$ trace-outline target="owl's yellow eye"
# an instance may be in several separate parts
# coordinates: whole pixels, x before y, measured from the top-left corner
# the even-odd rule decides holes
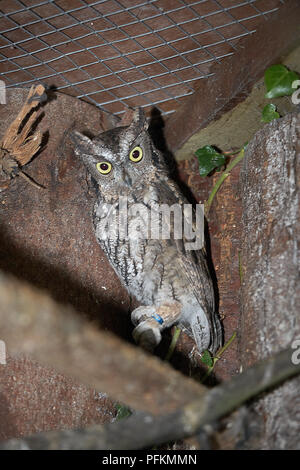
[[[97,163],[96,167],[97,169],[100,173],[105,175],[111,172],[112,168],[112,167],[111,163],[103,161],[104,162],[101,162]]]
[[[141,147],[137,146],[131,150],[131,151],[129,155],[129,159],[133,162],[140,162],[143,157],[143,152]]]

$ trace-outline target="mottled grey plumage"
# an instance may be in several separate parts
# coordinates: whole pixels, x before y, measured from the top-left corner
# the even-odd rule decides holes
[[[99,188],[99,198],[95,205],[93,219],[96,236],[100,245],[108,257],[111,264],[129,291],[141,302],[142,306],[132,311],[132,320],[136,327],[134,331],[134,338],[149,350],[161,340],[161,330],[178,322],[195,340],[199,351],[209,348],[213,353],[219,348],[222,338],[220,322],[215,310],[214,295],[212,283],[207,266],[205,250],[185,251],[185,239],[174,239],[174,235],[168,240],[143,238],[138,240],[114,238],[104,239],[100,232],[101,224],[111,208],[112,203],[117,211],[120,196],[128,198],[129,215],[128,230],[129,235],[139,226],[145,225],[144,214],[130,214],[130,207],[137,203],[146,209],[152,208],[159,204],[187,204],[188,202],[170,176],[161,154],[154,146],[147,131],[146,121],[141,110],[136,110],[129,125],[124,125],[103,133],[92,140],[76,132],[72,135],[76,145],[75,152],[82,160]],[[140,161],[134,162],[129,159],[130,152],[137,146],[142,149],[143,157]],[[100,174],[96,165],[103,161],[113,166],[109,174]],[[156,318],[164,320],[161,325]]]

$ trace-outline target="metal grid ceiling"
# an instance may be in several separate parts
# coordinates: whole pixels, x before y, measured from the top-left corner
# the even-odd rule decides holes
[[[91,102],[112,113],[121,114],[126,106],[157,107],[164,115],[173,112],[184,97],[193,93],[198,81],[211,76],[211,66],[225,57],[233,54],[238,40],[254,32],[261,17],[266,18],[278,9],[283,0],[252,0],[244,1],[222,0],[151,0],[146,2],[141,0],[61,0],[49,1],[27,0],[1,0],[0,7],[2,14],[0,21],[0,78],[9,86],[29,86],[40,81],[61,91]]]

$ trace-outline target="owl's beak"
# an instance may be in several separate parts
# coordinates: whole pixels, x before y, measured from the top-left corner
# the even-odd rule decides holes
[[[124,168],[122,171],[122,179],[123,181],[126,185],[131,187],[132,185],[132,180],[130,176],[126,171]]]

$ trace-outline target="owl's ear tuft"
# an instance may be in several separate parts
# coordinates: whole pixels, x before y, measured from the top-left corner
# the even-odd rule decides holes
[[[118,124],[118,127],[125,126],[129,128],[129,129],[134,128],[142,129],[143,127],[146,131],[148,129],[148,125],[144,112],[142,108],[138,108],[132,109],[133,108],[128,108],[128,109],[124,114],[121,120]]]
[[[84,135],[77,131],[74,131],[70,133],[70,137],[72,141],[75,146],[75,151],[79,153],[88,153],[92,146],[92,142],[90,138]]]

